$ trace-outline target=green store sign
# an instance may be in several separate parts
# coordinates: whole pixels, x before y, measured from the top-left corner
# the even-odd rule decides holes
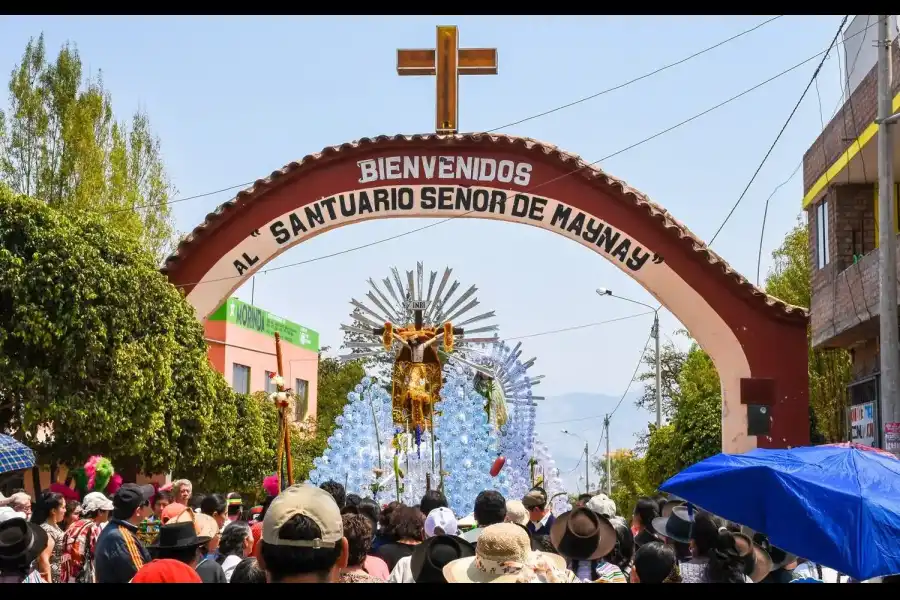
[[[284,342],[315,352],[319,352],[319,334],[315,331],[277,316],[261,309],[243,302],[235,298],[230,298],[207,319],[211,321],[225,321],[232,324],[273,337],[277,331]]]

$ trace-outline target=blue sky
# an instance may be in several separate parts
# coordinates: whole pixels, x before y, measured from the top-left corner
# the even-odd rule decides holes
[[[658,68],[750,28],[765,17],[354,17],[217,17],[211,18],[7,17],[0,21],[0,73],[11,72],[29,37],[45,32],[49,53],[54,54],[65,40],[76,42],[87,70],[101,70],[120,119],[141,107],[161,139],[165,161],[180,196],[191,196],[254,180],[304,155],[363,136],[430,131],[433,126],[434,83],[432,78],[399,78],[395,73],[395,48],[433,47],[436,24],[458,24],[461,46],[499,48],[500,76],[463,78],[460,93],[461,130],[488,130],[576,100]],[[320,332],[323,345],[339,346],[339,323],[347,318],[350,296],[363,295],[368,276],[385,276],[392,265],[408,270],[420,259],[430,269],[452,266],[463,284],[477,284],[482,305],[497,311],[502,337],[516,337],[642,313],[641,307],[593,294],[598,285],[649,304],[653,298],[623,273],[584,247],[542,230],[503,223],[459,219],[418,234],[345,255],[256,277],[255,303]],[[550,142],[593,161],[667,128],[827,48],[841,17],[785,17],[697,58],[615,92],[502,131]],[[599,166],[652,197],[703,239],[710,239],[751,177],[815,69],[813,62],[696,121],[604,162]],[[558,432],[565,425],[540,423],[609,411],[626,388],[653,320],[646,316],[607,325],[524,339],[525,354],[538,357],[537,370],[546,375],[540,391],[551,398],[539,414],[539,429],[565,471],[574,467],[581,442]],[[792,173],[821,128],[817,96],[813,88],[713,249],[753,280],[764,200]],[[268,266],[307,260],[426,225],[421,219],[359,223],[318,237],[282,255]],[[801,174],[772,197],[763,248],[763,274],[771,253],[800,214]],[[188,232],[219,204],[232,197],[232,191],[174,205],[178,229]],[[834,53],[824,66],[819,85],[827,123],[840,96],[838,65]],[[630,411],[612,424],[625,446],[653,415]],[[571,422],[571,430],[598,440],[600,419]],[[670,335],[681,325],[663,310],[662,330]],[[592,401],[558,398],[573,393],[604,394]],[[249,282],[237,294],[250,299]]]

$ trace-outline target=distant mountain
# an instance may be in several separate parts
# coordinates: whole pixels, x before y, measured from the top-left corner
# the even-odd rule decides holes
[[[655,415],[636,406],[635,401],[640,395],[640,391],[632,390],[616,409],[620,398],[604,394],[579,392],[550,397],[538,403],[536,421],[536,431],[539,439],[548,445],[553,456],[570,491],[574,491],[578,483],[578,477],[584,474],[584,464],[580,464],[575,472],[572,471],[583,454],[584,440],[560,432],[565,429],[587,440],[593,461],[595,450],[599,456],[605,452],[605,440],[600,444],[603,427],[603,415],[615,410],[610,423],[610,448],[614,450],[622,448],[633,448],[637,441],[636,434],[646,431],[648,423],[655,419]],[[591,470],[591,479],[597,475]]]

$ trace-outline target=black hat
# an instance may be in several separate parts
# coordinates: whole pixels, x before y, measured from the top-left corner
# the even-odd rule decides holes
[[[193,523],[188,521],[172,523],[161,526],[159,530],[159,536],[149,547],[157,550],[168,549],[178,549],[194,547],[199,547],[209,542],[211,538],[207,536],[197,536],[195,528]]]
[[[114,508],[118,511],[125,512],[130,514],[143,505],[149,503],[151,498],[155,495],[155,490],[152,485],[146,485],[142,486],[134,483],[126,483],[118,489],[112,499]]]
[[[410,560],[410,566],[414,581],[418,583],[447,583],[443,573],[443,567],[450,562],[462,558],[475,557],[475,546],[468,542],[455,536],[439,535],[427,539],[416,546]]]
[[[659,535],[679,542],[686,543],[690,541],[691,532],[693,521],[693,517],[690,513],[688,508],[684,506],[675,506],[667,517],[660,517],[653,519],[652,526],[655,532]]]
[[[600,515],[589,509],[581,507],[565,513],[556,519],[550,530],[551,542],[563,557],[574,560],[597,560],[609,554],[615,547],[617,540],[616,531],[607,518]]]
[[[28,522],[21,518],[13,518],[0,523],[0,568],[26,568],[46,549],[48,542],[47,533],[38,525]]]

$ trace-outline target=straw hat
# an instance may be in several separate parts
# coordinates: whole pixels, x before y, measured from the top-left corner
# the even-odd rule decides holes
[[[447,583],[487,583],[492,582],[506,575],[516,575],[530,562],[537,558],[545,558],[551,567],[564,573],[566,569],[565,559],[561,556],[532,552],[530,539],[525,529],[515,523],[501,523],[486,527],[479,538],[475,556],[455,560],[444,566],[443,573]]]
[[[530,518],[527,510],[521,500],[508,500],[506,503],[506,521],[519,524],[525,526],[529,523]]]

